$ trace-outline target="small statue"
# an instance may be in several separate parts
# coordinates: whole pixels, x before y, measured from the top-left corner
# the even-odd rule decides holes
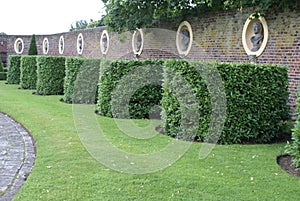
[[[136,36],[136,51],[139,52],[141,48],[142,44],[142,38],[140,33],[138,32]]]
[[[20,41],[18,41],[17,44],[18,53],[21,53],[22,49],[22,42]]]
[[[250,39],[253,45],[253,48],[250,50],[254,52],[256,51],[260,48],[261,44],[261,42],[263,39],[262,28],[262,24],[260,22],[257,22],[253,23],[253,30],[255,35],[250,38],[252,39]]]
[[[182,37],[181,42],[182,47],[182,51],[186,51],[188,48],[188,47],[190,40],[190,35],[188,30],[187,29],[183,29],[181,32]]]
[[[47,53],[48,51],[48,41],[45,41],[44,44],[44,52]]]
[[[102,38],[102,49],[103,47],[102,51],[105,52],[106,52],[107,48],[107,44],[108,40],[107,42],[107,37],[105,33]]]
[[[82,43],[83,44],[82,38],[80,36],[78,42],[79,52],[81,52],[83,48],[83,47]]]
[[[59,48],[61,52],[63,51],[64,47],[63,48],[64,45],[62,37],[59,42]]]

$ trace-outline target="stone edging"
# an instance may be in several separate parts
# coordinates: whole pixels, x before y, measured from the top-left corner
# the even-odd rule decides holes
[[[20,134],[23,142],[22,141],[23,147],[23,156],[21,161],[21,165],[17,167],[20,167],[11,175],[9,176],[13,177],[13,178],[10,183],[6,186],[6,190],[4,191],[4,195],[0,196],[0,201],[5,201],[12,200],[13,198],[17,193],[25,182],[30,173],[31,172],[35,162],[36,154],[35,144],[32,136],[28,130],[9,116],[0,112],[0,121],[5,121],[5,123],[9,125],[11,130],[8,131],[11,132],[15,132],[15,134]]]

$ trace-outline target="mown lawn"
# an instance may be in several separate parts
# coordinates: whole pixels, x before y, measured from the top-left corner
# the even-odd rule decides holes
[[[26,127],[33,135],[36,142],[37,154],[34,168],[27,181],[14,200],[28,201],[37,200],[260,200],[300,200],[300,179],[292,176],[281,170],[276,161],[276,156],[282,154],[285,144],[258,145],[244,145],[216,146],[206,159],[199,160],[198,155],[201,148],[201,143],[194,143],[182,158],[168,168],[150,174],[128,174],[109,169],[93,158],[83,146],[78,136],[73,117],[72,105],[60,102],[61,96],[42,96],[32,95],[32,91],[18,89],[18,85],[7,85],[0,81],[0,111],[9,114]],[[122,134],[111,119],[98,116],[97,118],[108,139],[116,146],[128,152],[139,153],[144,153],[162,149],[171,140],[167,137],[159,135],[147,140],[136,139]],[[147,124],[147,120],[141,120],[138,124]]]

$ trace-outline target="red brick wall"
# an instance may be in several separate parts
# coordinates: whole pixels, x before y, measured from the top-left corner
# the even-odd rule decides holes
[[[193,29],[194,41],[192,48],[186,59],[203,61],[240,62],[248,62],[248,57],[243,48],[242,41],[242,32],[244,24],[253,11],[250,9],[241,11],[231,11],[200,14],[196,17],[187,18]],[[289,92],[290,90],[289,102],[293,112],[296,104],[296,95],[300,82],[300,9],[293,11],[289,11],[277,13],[273,11],[265,13],[265,18],[268,25],[269,34],[269,38],[266,49],[258,59],[258,63],[267,63],[287,65],[289,68]],[[63,56],[78,56],[77,51],[77,37],[79,33],[83,33],[84,44],[84,48],[82,56],[89,57],[105,57],[101,54],[100,45],[100,38],[104,27],[50,35],[40,35],[36,36],[38,49],[39,54],[43,54],[42,49],[42,44],[44,37],[48,38],[50,46],[48,55],[59,55],[58,44],[60,36],[63,35],[65,40],[65,46]],[[176,47],[176,31],[179,23],[167,24],[160,23],[159,28],[144,30],[145,34],[144,48],[140,58],[179,58]],[[106,58],[135,58],[132,49],[131,41],[132,33],[127,32],[122,34],[109,33],[110,41],[110,46]],[[23,39],[25,48],[23,54],[27,55],[31,36],[19,36],[11,35],[6,37],[7,45],[7,55],[15,54],[13,46],[15,40],[19,37]],[[4,36],[0,36],[0,42],[3,37]]]

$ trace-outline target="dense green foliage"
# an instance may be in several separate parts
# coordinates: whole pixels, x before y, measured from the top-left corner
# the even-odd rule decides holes
[[[31,37],[30,46],[28,51],[28,55],[38,55],[37,47],[36,42],[36,37],[34,33]]]
[[[151,115],[156,115],[151,113],[158,112],[151,110],[155,105],[159,105],[162,94],[161,84],[162,76],[162,60],[117,60],[115,61],[105,61],[101,63],[101,70],[99,84],[97,109],[99,114],[110,117],[125,118],[147,118]]]
[[[184,116],[182,111],[186,113],[193,110],[181,110],[185,107],[196,108],[195,103],[189,94],[194,94],[197,98],[198,102],[199,120],[199,126],[197,134],[197,138],[202,141],[215,141],[210,138],[215,136],[207,136],[211,121],[210,117],[212,108],[214,101],[210,93],[207,88],[207,84],[215,80],[216,68],[223,80],[226,96],[226,116],[224,128],[218,142],[223,144],[252,142],[253,143],[264,143],[269,142],[277,137],[283,126],[283,122],[289,118],[287,102],[288,96],[287,88],[288,84],[287,67],[282,66],[266,65],[211,63],[204,63],[180,61],[167,61],[164,76],[164,94],[162,100],[163,113],[162,117],[164,121],[165,130],[168,134],[173,136],[193,132],[194,126],[188,127],[189,131],[180,132],[179,125],[195,120],[190,117]],[[213,93],[223,93],[217,89]],[[205,81],[200,77],[205,75]],[[183,103],[188,103],[186,107]],[[183,138],[187,136],[177,136]],[[180,81],[180,78],[186,81]]]
[[[36,56],[23,56],[21,57],[20,77],[20,84],[22,89],[36,89],[37,75],[37,67]]]
[[[66,67],[65,65],[66,70],[65,72],[66,74],[64,82],[64,95],[63,100],[68,103],[86,103],[88,104],[95,103],[96,99],[97,90],[97,86],[99,77],[100,59],[94,59],[79,57],[67,57],[66,60]]]
[[[296,121],[294,125],[294,128],[292,134],[292,141],[287,144],[285,152],[291,156],[292,156],[293,160],[293,164],[300,170],[300,114],[300,94],[298,94],[297,107],[297,114],[298,116]]]
[[[75,22],[75,25],[71,24],[69,31],[83,30],[84,29],[97,27],[104,26],[103,17],[105,16],[102,16],[100,20],[97,20],[95,21],[91,19],[90,22],[88,22],[85,20],[80,20]]]
[[[276,157],[284,150],[284,144],[278,143],[267,145],[228,145],[216,146],[205,159],[198,159],[199,151],[205,146],[201,143],[191,143],[191,146],[181,158],[166,168],[150,174],[128,174],[110,169],[90,155],[78,135],[78,125],[74,125],[74,105],[64,104],[58,101],[62,96],[33,96],[32,91],[24,90],[18,90],[18,85],[7,85],[0,81],[0,111],[8,114],[27,128],[31,133],[36,143],[37,155],[34,166],[24,185],[13,199],[15,201],[32,201],[65,200],[88,201],[103,200],[121,201],[133,200],[142,201],[170,200],[175,201],[220,200],[284,201],[298,201],[300,196],[299,185],[299,178],[290,175],[280,168],[276,162]],[[168,145],[172,142],[171,138],[156,134],[153,128],[155,136],[147,139],[138,139],[124,133],[116,124],[114,119],[93,115],[94,106],[77,105],[82,108],[81,119],[94,119],[97,125],[90,128],[100,125],[105,135],[105,139],[113,146],[129,155],[147,156],[157,152],[164,151]],[[157,159],[158,165],[163,160],[169,161],[168,152]],[[149,120],[134,120],[134,122],[141,126],[149,124]],[[107,151],[98,153],[109,158],[111,154]],[[124,157],[119,159],[125,164],[132,161]],[[130,126],[133,120],[124,120],[124,124]],[[133,131],[134,135],[139,136],[139,131]],[[131,163],[130,166],[137,166],[138,164]],[[145,165],[153,166],[145,161]]]
[[[6,80],[7,78],[7,74],[5,71],[4,73],[3,64],[1,60],[0,63],[0,80]]]
[[[101,0],[105,3],[106,13],[107,13],[104,19],[104,24],[114,31],[120,32],[130,30],[134,30],[137,28],[151,27],[156,20],[167,20],[175,17],[179,20],[183,19],[187,16],[210,11],[233,9],[241,9],[250,6],[256,7],[256,12],[262,12],[272,7],[272,9],[280,9],[296,5],[295,0],[289,0],[285,1],[277,0],[238,0],[240,1],[232,0],[194,0],[188,1],[176,0],[168,1],[170,0],[152,1],[140,1],[118,0]]]
[[[3,72],[4,71],[3,67],[3,63],[0,59],[0,72]]]
[[[84,58],[82,57],[77,57],[79,58],[73,57],[67,57],[65,63],[65,69],[64,88],[64,95],[63,100],[68,103],[72,103],[73,97],[74,87],[74,83],[76,79],[77,75],[78,72],[81,66],[84,61]]]
[[[9,55],[8,59],[9,61],[8,68],[7,79],[7,83],[10,84],[19,84],[20,82],[20,66],[21,56],[19,55]]]
[[[36,85],[37,90],[37,94],[42,95],[54,95],[63,94],[63,88],[65,73],[65,57],[64,57],[41,56],[37,57],[37,87]]]

